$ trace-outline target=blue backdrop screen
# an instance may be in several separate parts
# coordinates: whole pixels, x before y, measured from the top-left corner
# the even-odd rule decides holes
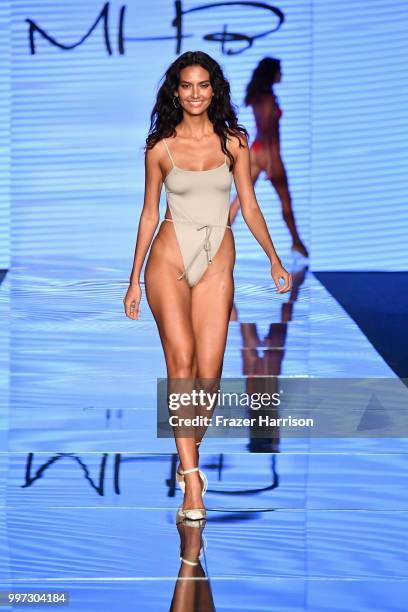
[[[230,81],[233,99],[238,108],[240,121],[254,134],[253,116],[242,104],[246,84],[255,65],[265,54],[282,60],[283,78],[275,90],[284,113],[281,122],[282,155],[288,174],[294,209],[302,236],[310,246],[313,269],[406,269],[408,252],[397,247],[407,235],[408,221],[405,211],[407,152],[405,141],[408,111],[403,102],[407,92],[407,11],[405,1],[378,2],[359,0],[336,3],[302,0],[283,1],[257,6],[253,3],[174,2],[167,0],[124,3],[70,0],[65,3],[14,0],[0,3],[1,48],[2,116],[0,188],[1,265],[29,265],[54,260],[92,260],[104,265],[118,265],[127,276],[130,268],[144,188],[143,147],[159,82],[169,63],[185,50],[204,50],[219,61]],[[285,259],[290,242],[277,197],[262,174],[255,189],[275,244]],[[236,226],[238,258],[262,258],[262,251],[240,217]],[[4,128],[11,117],[11,130]]]

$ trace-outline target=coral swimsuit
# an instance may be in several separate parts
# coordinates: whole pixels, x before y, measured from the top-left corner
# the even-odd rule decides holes
[[[230,201],[230,196],[233,174],[229,170],[225,156],[223,164],[213,169],[201,171],[185,170],[176,166],[174,162],[165,139],[162,139],[173,166],[164,181],[168,205],[173,219],[166,218],[162,220],[173,222],[184,266],[184,272],[177,279],[182,280],[185,276],[190,288],[197,284],[220,247],[226,228],[232,228],[227,223],[229,215]]]

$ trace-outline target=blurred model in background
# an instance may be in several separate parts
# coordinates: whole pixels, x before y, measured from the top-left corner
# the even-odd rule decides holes
[[[265,57],[259,63],[253,72],[251,79],[246,88],[245,105],[252,108],[256,124],[256,136],[250,148],[250,155],[251,177],[254,185],[261,171],[265,172],[267,180],[270,180],[281,202],[283,216],[292,238],[292,254],[299,253],[306,259],[309,255],[306,247],[299,236],[294,215],[285,167],[281,158],[279,120],[283,114],[273,90],[274,84],[280,82],[282,76],[280,59]],[[237,195],[231,204],[230,215],[230,223],[233,224],[240,206],[240,202]]]

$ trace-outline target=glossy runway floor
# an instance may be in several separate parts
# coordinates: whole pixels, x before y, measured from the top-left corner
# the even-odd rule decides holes
[[[143,297],[141,319],[135,323],[124,317],[122,301],[126,288],[119,270],[113,266],[102,268],[84,263],[42,260],[29,268],[20,266],[7,273],[0,287],[2,325],[0,337],[2,361],[1,396],[1,450],[0,587],[4,590],[69,590],[71,611],[209,612],[312,611],[395,612],[408,610],[408,534],[407,440],[367,438],[205,439],[200,449],[200,465],[209,478],[205,526],[175,525],[176,510],[183,498],[175,483],[176,458],[174,440],[156,438],[156,377],[165,377],[165,365],[156,327]],[[230,324],[223,377],[235,377],[250,373],[279,376],[394,377],[393,373],[350,317],[308,269],[297,267],[292,294],[276,295],[264,269],[249,262],[238,268],[234,317]],[[202,551],[200,566],[180,565],[180,543],[185,558]]]

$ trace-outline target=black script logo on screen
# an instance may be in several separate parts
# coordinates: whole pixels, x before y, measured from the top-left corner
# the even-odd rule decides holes
[[[251,47],[257,39],[265,37],[279,30],[284,22],[284,15],[281,10],[264,2],[241,1],[219,2],[205,4],[185,9],[181,0],[176,0],[174,4],[175,16],[169,25],[169,34],[157,34],[157,36],[133,36],[128,33],[128,5],[120,5],[118,18],[112,26],[114,19],[113,10],[109,2],[105,3],[93,23],[84,34],[80,33],[77,42],[70,44],[63,43],[33,19],[27,18],[28,27],[29,47],[32,55],[38,53],[38,39],[41,38],[64,51],[71,51],[84,44],[86,40],[98,30],[102,31],[103,44],[108,55],[124,55],[131,43],[145,42],[149,41],[156,42],[168,40],[175,40],[175,53],[179,54],[182,50],[182,43],[183,39],[201,35],[203,40],[213,42],[219,42],[221,52],[226,55],[234,55],[242,53]],[[198,32],[192,33],[188,32],[188,16],[194,13],[207,11],[214,11],[215,16],[219,13],[222,26],[218,32],[202,33]],[[229,31],[226,21],[229,16],[236,22],[237,16],[244,10],[259,14],[263,29],[254,33],[248,33]],[[259,27],[255,24],[250,26],[251,30]],[[139,21],[138,26],[144,26]],[[243,28],[248,24],[242,23]],[[158,29],[162,29],[159,22]]]

